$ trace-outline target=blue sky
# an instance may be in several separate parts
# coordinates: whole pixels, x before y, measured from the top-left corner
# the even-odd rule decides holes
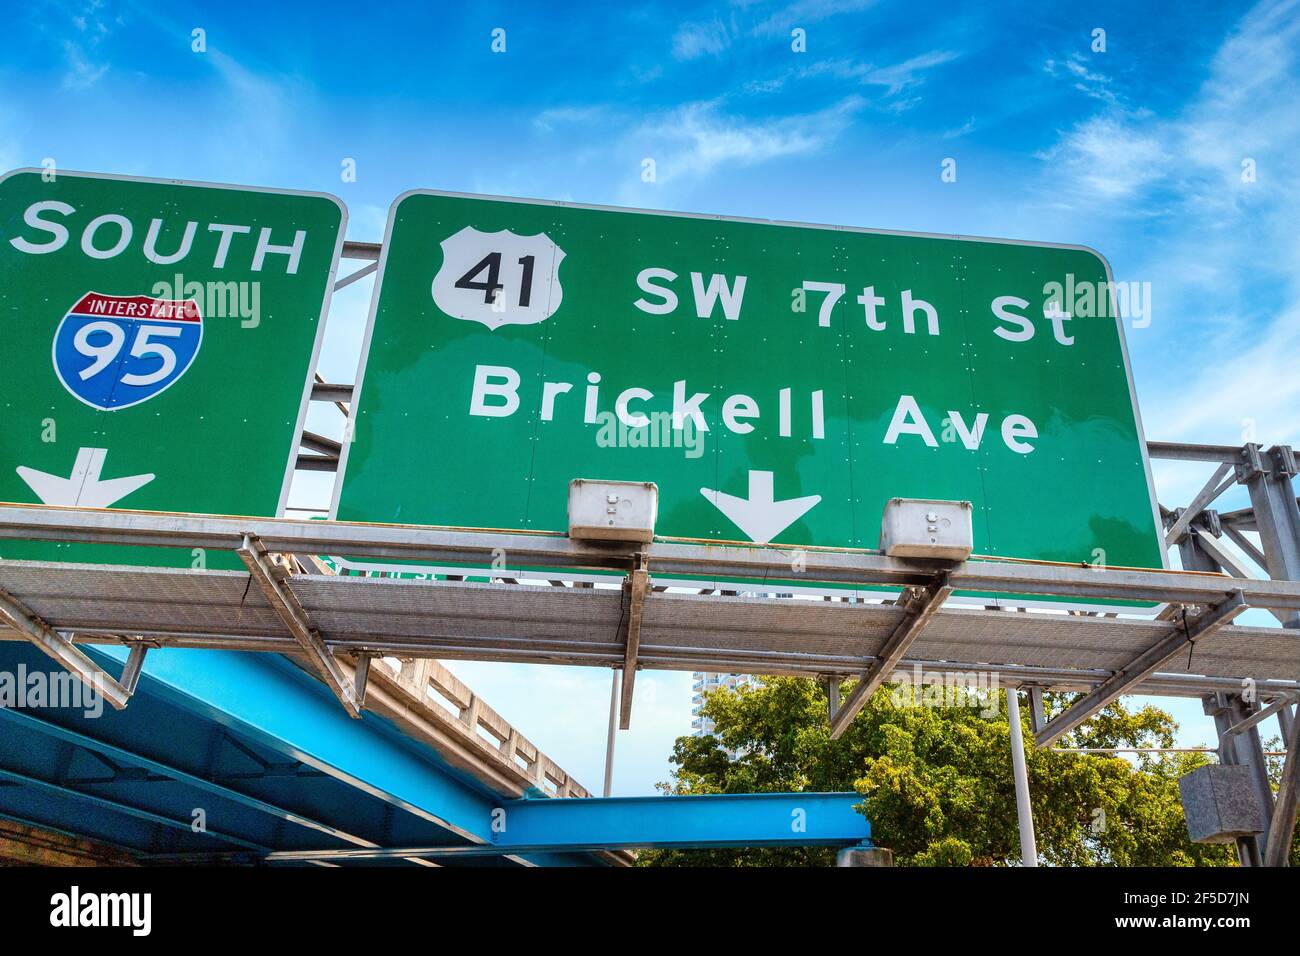
[[[48,158],[63,168],[330,191],[348,203],[351,239],[379,241],[390,201],[406,188],[423,187],[750,216],[1087,244],[1109,257],[1117,279],[1152,283],[1152,322],[1127,334],[1147,436],[1163,440],[1300,442],[1300,297],[1300,184],[1294,166],[1300,151],[1300,5],[1293,2],[931,4],[813,0],[703,4],[417,4],[163,4],[50,2],[7,4],[0,48],[0,168],[40,164]],[[456,664],[466,681],[590,788],[600,781],[609,675],[597,671]],[[617,790],[642,793],[667,776],[672,738],[689,730],[689,674],[646,673],[639,679],[634,729],[621,735]],[[371,285],[364,280],[337,297],[321,368],[330,380],[352,382]],[[1157,488],[1166,504],[1183,504],[1209,475],[1203,466],[1156,464]],[[1174,706],[1192,742],[1209,739],[1208,724],[1194,702]],[[295,504],[319,507],[329,491],[316,479],[295,486]],[[338,433],[324,407],[313,412],[312,428]],[[356,160],[357,182],[341,181],[341,163]],[[957,161],[957,181],[939,179],[946,158]],[[206,53],[190,49],[195,28],[206,31]],[[641,181],[645,158],[655,159],[657,181]],[[795,27],[806,33],[806,53],[790,48]],[[490,50],[496,28],[505,29],[505,53]],[[1106,51],[1092,51],[1095,28],[1105,29]],[[1242,182],[1242,161],[1254,160],[1255,182]],[[1222,506],[1247,503],[1235,489]]]

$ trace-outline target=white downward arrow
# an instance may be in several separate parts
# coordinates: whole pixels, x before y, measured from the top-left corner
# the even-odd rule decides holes
[[[99,478],[107,452],[106,448],[79,448],[70,478],[62,477],[19,465],[15,470],[46,505],[78,506],[105,509],[154,479],[153,473],[105,480]]]
[[[768,471],[749,471],[748,499],[705,488],[699,490],[755,543],[766,543],[779,534],[821,501],[821,496],[815,495],[776,502],[774,494],[774,474]]]

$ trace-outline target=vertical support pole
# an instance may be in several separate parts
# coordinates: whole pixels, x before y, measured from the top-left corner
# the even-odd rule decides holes
[[[1031,730],[1036,735],[1047,723],[1045,713],[1042,687],[1032,686],[1028,688],[1031,710]]]
[[[1007,707],[1021,851],[1022,867],[1036,867],[1038,863],[1024,748],[1023,729],[1021,725],[1018,696],[1018,689],[1008,688],[1005,692]]]
[[[844,848],[838,851],[836,859],[836,867],[890,867],[894,866],[893,857],[893,851],[886,848],[872,846],[864,844],[860,844],[856,846]]]
[[[605,759],[603,797],[611,797],[613,770],[617,724],[619,713],[620,670],[615,668],[611,670],[612,676],[606,754]]]
[[[1244,446],[1240,480],[1247,486],[1266,562],[1266,569],[1271,579],[1300,581],[1300,512],[1292,479],[1297,472],[1295,456],[1290,446],[1278,445],[1263,453],[1257,443]],[[1289,628],[1300,628],[1300,611],[1291,611],[1280,614],[1283,625]]]
[[[1177,544],[1181,565],[1184,570],[1191,571],[1203,571],[1217,573],[1221,571],[1219,564],[1199,546],[1198,533],[1193,529],[1189,529],[1189,533],[1183,536]],[[1175,514],[1181,514],[1181,509]]]
[[[1270,839],[1265,850],[1264,865],[1272,867],[1288,866],[1290,852],[1300,808],[1300,714],[1294,717],[1288,714],[1284,725],[1286,729],[1284,740],[1286,755],[1276,802]],[[1279,715],[1288,709],[1283,708]]]
[[[1214,718],[1218,740],[1219,761],[1221,765],[1234,766],[1242,763],[1242,754],[1239,750],[1234,736],[1225,736],[1224,732],[1235,723],[1234,717],[1227,695],[1220,693],[1202,698],[1204,712]],[[1252,834],[1235,839],[1239,863],[1243,867],[1257,867],[1263,865],[1262,843]]]
[[[137,687],[139,678],[141,674],[148,647],[143,644],[134,644],[131,648],[119,681],[128,695],[133,695]]]
[[[1257,725],[1233,736],[1233,745],[1237,751],[1238,763],[1249,767],[1256,798],[1264,812],[1265,830],[1255,839],[1262,857],[1267,846],[1274,810],[1274,798],[1260,734]],[[1227,702],[1231,721],[1235,724],[1250,717],[1258,708],[1258,704],[1248,704],[1238,695],[1229,695]]]

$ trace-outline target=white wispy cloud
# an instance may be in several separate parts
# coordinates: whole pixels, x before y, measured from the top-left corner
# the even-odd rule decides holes
[[[776,33],[785,33],[796,27],[805,27],[837,15],[862,11],[875,5],[876,0],[798,0],[775,12],[758,24],[754,31],[758,35],[768,35]]]
[[[727,164],[750,165],[782,157],[815,153],[834,142],[849,125],[853,117],[866,103],[860,96],[849,96],[824,109],[810,113],[757,120],[726,114],[718,101],[690,103],[648,119],[629,138],[644,150],[644,155],[655,158],[658,180],[663,183],[679,177],[702,177]]]
[[[884,101],[880,102],[881,108],[895,112],[902,112],[921,102],[921,97],[916,95],[890,100],[923,84],[929,71],[959,58],[959,53],[947,50],[932,50],[893,64],[883,66],[842,58],[816,60],[809,64],[790,68],[774,77],[748,82],[743,89],[750,94],[774,93],[782,89],[791,81],[800,81],[826,77],[858,85],[884,87]]]
[[[672,43],[673,54],[677,59],[688,61],[707,55],[715,55],[721,53],[731,45],[735,25],[730,25],[716,18],[709,21],[683,24],[674,35]]]
[[[58,41],[64,55],[66,70],[61,80],[62,88],[71,91],[81,91],[94,86],[109,70],[109,64],[99,57],[99,46],[122,21],[108,10],[101,0],[93,0],[78,7],[64,23],[50,23],[45,27],[48,32],[62,35],[62,39]],[[52,16],[59,11],[56,7],[48,12]]]
[[[866,69],[861,78],[862,83],[887,87],[888,95],[894,95],[921,82],[921,73],[958,58],[959,54],[945,50],[934,50],[910,58],[900,63],[884,67],[870,67]]]
[[[92,86],[107,73],[109,67],[107,63],[97,63],[91,60],[82,44],[66,39],[63,45],[68,68],[62,79],[63,88],[70,90],[83,90]]]
[[[1182,109],[1163,119],[1105,98],[1102,110],[1064,130],[1055,144],[1041,154],[1047,164],[1040,186],[1044,205],[1072,215],[1093,217],[1100,223],[1159,219],[1168,225],[1132,257],[1126,278],[1151,282],[1154,298],[1150,329],[1130,331],[1130,343],[1179,361],[1154,363],[1144,409],[1148,435],[1156,439],[1241,442],[1251,430],[1260,443],[1300,442],[1300,380],[1293,361],[1300,348],[1300,185],[1290,171],[1300,147],[1300,59],[1300,1],[1266,0],[1247,11],[1208,63],[1203,82]],[[1243,176],[1243,161],[1254,162],[1256,180]]]
[[[876,0],[798,0],[777,10],[758,22],[749,21],[751,25],[745,25],[744,9],[749,4],[738,4],[727,18],[718,17],[685,23],[674,34],[672,44],[673,56],[679,60],[688,61],[704,56],[716,56],[728,50],[737,39],[745,36],[767,38],[776,35],[787,35],[797,27],[806,29],[836,15],[860,12],[876,4]]]
[[[221,83],[216,89],[217,100],[208,129],[208,148],[213,154],[227,156],[231,169],[239,169],[244,176],[257,176],[263,168],[274,168],[277,157],[290,150],[301,124],[302,90],[297,80],[290,76],[257,69],[220,50],[211,49],[203,55]]]
[[[1168,176],[1172,145],[1164,133],[1150,123],[1148,116],[1118,111],[1086,119],[1070,130],[1052,147],[1039,155],[1050,164],[1049,180],[1067,182],[1069,189],[1060,199],[1066,204],[1123,202]]]
[[[973,115],[966,123],[962,124],[962,126],[945,131],[942,135],[944,139],[951,139],[963,137],[974,131],[978,125]]]
[[[534,127],[543,132],[552,132],[558,127],[574,125],[585,126],[608,119],[611,112],[608,107],[597,105],[591,106],[563,107],[547,109],[538,114],[533,121]]]
[[[1070,81],[1075,89],[1090,97],[1112,104],[1119,103],[1119,97],[1114,90],[1111,77],[1090,65],[1088,60],[1076,51],[1064,60],[1048,59],[1044,65],[1044,71],[1051,75],[1064,77]]]
[[[1263,330],[1238,328],[1236,333],[1225,331],[1203,349],[1196,350],[1212,356],[1212,360],[1188,364],[1188,393],[1205,397],[1204,401],[1155,402],[1148,416],[1158,428],[1153,437],[1201,436],[1206,441],[1242,442],[1252,435],[1262,443],[1300,444],[1300,378],[1295,357],[1300,354],[1300,305],[1293,303]]]
[[[1293,203],[1299,188],[1292,177],[1279,175],[1300,145],[1300,110],[1294,109],[1300,89],[1295,50],[1300,41],[1300,4],[1297,0],[1265,1],[1246,14],[1212,59],[1204,83],[1186,107],[1172,118],[1158,119],[1146,110],[1129,108],[1110,98],[1106,109],[1072,126],[1042,156],[1053,163],[1046,176],[1051,189],[1064,202],[1088,203],[1099,196],[1144,197],[1152,203],[1182,203],[1185,212],[1211,206],[1216,215],[1261,209],[1264,196]],[[1257,183],[1242,183],[1240,162],[1249,156],[1268,166],[1276,159],[1273,176],[1261,174]],[[1141,203],[1113,209],[1111,213],[1146,214]],[[1261,187],[1244,191],[1243,185]]]

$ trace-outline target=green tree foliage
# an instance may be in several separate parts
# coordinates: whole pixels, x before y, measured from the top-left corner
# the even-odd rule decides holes
[[[1001,691],[966,700],[967,706],[917,706],[926,701],[887,686],[874,696],[839,741],[829,739],[826,688],[807,678],[771,678],[758,687],[710,693],[703,712],[717,724],[714,735],[678,738],[674,747],[675,783],[660,785],[665,792],[679,794],[857,790],[877,842],[894,850],[897,865],[932,866],[1007,865],[1020,858],[1007,717]],[[1073,754],[1029,747],[1027,760],[1039,854],[1045,864],[1145,866],[1233,864],[1234,848],[1191,844],[1188,839],[1178,794],[1177,778],[1208,761],[1202,754],[1143,755],[1136,763],[1117,756]],[[1149,706],[1134,712],[1116,702],[1056,745],[1071,747],[1171,747],[1177,726],[1170,714]],[[660,852],[642,853],[644,865],[830,865],[834,852],[823,848]],[[1049,715],[1069,703],[1064,696],[1048,695]]]

